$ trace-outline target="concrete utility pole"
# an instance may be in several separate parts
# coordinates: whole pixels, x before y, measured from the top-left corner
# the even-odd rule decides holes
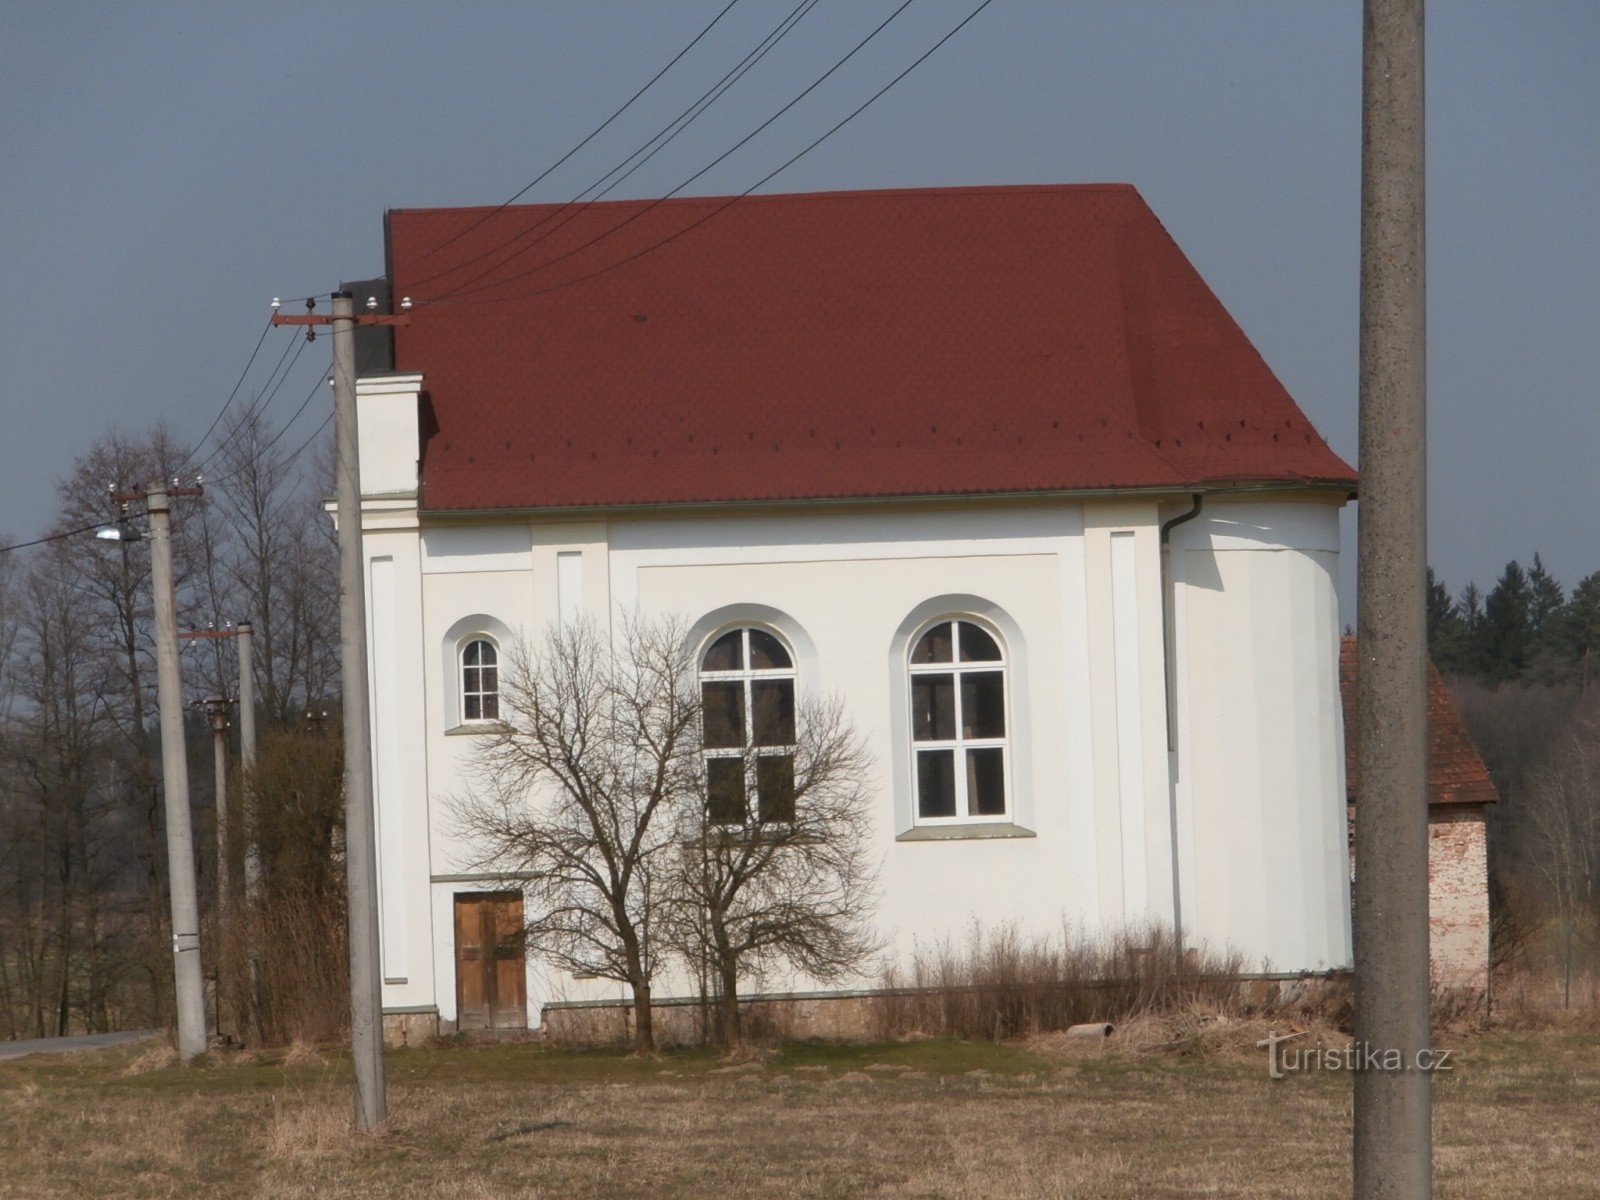
[[[182,1060],[190,1060],[207,1050],[207,1037],[199,930],[199,918],[189,796],[171,550],[169,492],[165,484],[156,484],[145,494],[149,519],[156,650],[158,666],[158,700],[163,766],[163,783],[179,1050]]]
[[[1361,1200],[1428,1197],[1431,1193],[1431,1079],[1417,1058],[1430,1044],[1427,834],[1425,334],[1423,1],[1364,0],[1360,356],[1359,665],[1357,743],[1361,790],[1356,812],[1355,939],[1357,1044],[1372,1055],[1394,1054],[1397,1068],[1367,1066],[1354,1080],[1354,1196]]]
[[[371,1131],[386,1120],[386,1086],[383,1054],[374,806],[372,784],[365,616],[364,564],[355,377],[353,299],[348,291],[333,294],[333,362],[337,451],[337,502],[340,561],[341,640],[352,1053],[355,1082],[355,1115],[358,1128]]]
[[[305,315],[283,314],[274,298],[272,325],[332,325],[337,455],[336,498],[339,536],[347,868],[352,1037],[356,1123],[362,1131],[377,1128],[386,1118],[385,1069],[383,1057],[377,882],[365,622],[365,593],[354,344],[354,325],[408,325],[407,314],[355,314],[350,291],[334,292],[331,316],[314,313],[314,299],[307,299]]]
[[[217,878],[217,913],[219,920],[229,906],[230,878],[228,855],[227,766],[227,734],[229,727],[226,698],[210,701],[210,717],[213,734],[214,762],[214,781],[216,808]]]
[[[245,895],[247,902],[254,904],[259,898],[260,880],[260,864],[259,853],[254,837],[248,836],[255,826],[249,782],[256,756],[255,698],[253,674],[253,626],[248,622],[239,622],[235,628],[235,637],[238,654],[238,690],[241,766],[241,793],[246,820],[247,841],[244,868]]]

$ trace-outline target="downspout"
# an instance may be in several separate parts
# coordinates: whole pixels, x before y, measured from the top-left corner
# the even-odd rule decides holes
[[[1172,530],[1200,515],[1204,495],[1195,492],[1191,509],[1163,523],[1159,531],[1164,675],[1168,760],[1169,827],[1174,936],[1176,967],[1181,974],[1185,964],[1184,930],[1181,897],[1177,802],[1177,762],[1175,624],[1172,594],[1175,586],[1170,561],[1170,538]]]

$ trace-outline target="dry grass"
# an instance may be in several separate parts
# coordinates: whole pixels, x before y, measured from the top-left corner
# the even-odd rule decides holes
[[[1320,1197],[1348,1194],[1349,1077],[1330,1073],[1269,1082],[1255,1044],[1261,1020],[1215,1015],[1137,1019],[1108,1043],[1072,1046],[1053,1033],[1011,1043],[966,1043],[929,1039],[851,1046],[797,1045],[739,1064],[694,1051],[641,1061],[612,1052],[554,1051],[535,1045],[413,1049],[390,1056],[391,1126],[372,1138],[351,1130],[346,1066],[336,1054],[210,1056],[201,1068],[162,1067],[148,1050],[34,1059],[0,1066],[0,1125],[7,1145],[2,1197],[438,1197],[454,1200],[722,1196],[1051,1200],[1129,1196]],[[1483,1036],[1460,1045],[1457,1069],[1437,1082],[1437,1165],[1440,1197],[1535,1198],[1590,1193],[1600,1165],[1591,1119],[1600,1106],[1599,1039],[1591,1033],[1547,1032]]]
[[[1240,956],[1193,947],[1180,951],[1170,930],[1157,926],[1126,930],[1109,937],[1093,937],[1069,925],[1050,935],[1025,937],[1012,925],[989,930],[975,923],[963,942],[944,941],[918,947],[905,967],[895,965],[883,975],[883,991],[873,1002],[878,1032],[887,1038],[910,1035],[998,1040],[1062,1030],[1080,1022],[1107,1021],[1120,1024],[1135,1016],[1196,1008],[1234,1010],[1248,1007],[1251,985],[1243,984]],[[1275,984],[1262,993],[1276,1007],[1284,1003]],[[1289,1005],[1303,1004],[1304,984]]]

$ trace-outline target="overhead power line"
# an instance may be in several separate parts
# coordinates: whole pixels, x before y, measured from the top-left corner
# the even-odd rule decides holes
[[[320,372],[317,382],[291,416],[265,444],[248,460],[226,475],[207,481],[210,486],[221,486],[243,474],[282,439],[305,411],[322,388],[331,383],[331,374]],[[332,419],[332,411],[306,440],[284,458],[284,465],[291,463],[324,431]],[[381,346],[375,344],[369,350],[356,372],[359,379],[374,362]]]
[[[28,548],[61,540],[93,531],[102,527],[107,522],[98,522],[94,524],[60,532],[25,542],[0,547],[0,554]]]
[[[327,377],[319,375],[318,379],[306,397],[290,417],[278,430],[252,457],[227,474],[207,482],[214,486],[224,484],[244,473],[279,442],[303,413],[320,391],[327,386]]]
[[[573,286],[620,268],[674,241],[715,217],[798,162],[862,113],[952,39],[994,1],[983,0],[968,15],[870,97],[797,153],[744,190],[684,227],[625,257],[593,271],[549,286],[511,295],[475,300],[452,296],[427,302],[470,306],[482,306],[530,298]],[[535,268],[519,275],[473,290],[472,294],[504,285],[533,272]],[[642,210],[628,220],[644,215]]]
[[[332,421],[335,415],[331,410],[324,419],[308,437],[292,452],[284,460],[285,465],[294,462],[327,428]]]
[[[265,389],[245,409],[239,424],[246,423],[255,417],[266,412],[287,381],[308,343],[304,338],[291,339],[290,348],[295,349],[285,368],[281,357],[273,376],[269,376],[270,389]],[[196,466],[195,470],[198,475],[209,471],[226,452],[227,447],[225,442],[214,447],[211,453]],[[282,373],[278,375],[278,368],[282,368]],[[276,375],[276,383],[271,382]]]
[[[642,217],[698,180],[771,126],[841,69],[917,0],[902,0],[901,4],[825,72],[731,146],[662,196],[658,197],[607,229],[563,253],[515,274],[476,286],[469,286],[517,258],[520,254],[510,256],[496,267],[443,292],[437,297],[419,303],[430,304],[461,295],[470,295],[504,286],[537,273],[570,258],[610,236]]]
[[[461,282],[463,286],[508,263],[543,241],[625,181],[686,129],[772,51],[817,4],[820,0],[802,0],[742,58],[687,107],[628,155],[564,203],[552,209],[532,225],[474,255],[408,284],[409,288],[418,288],[460,271],[530,238],[527,244],[479,274]],[[462,229],[444,243],[416,259],[409,266],[482,226],[487,216]],[[570,209],[571,213],[542,234],[538,231]]]
[[[514,194],[469,225],[409,261],[405,266],[413,268],[473,231],[525,196],[608,128],[688,54],[741,0],[729,0],[718,12],[642,86],[599,124]],[[331,297],[331,292],[313,294],[310,299],[319,300]]]
[[[641,87],[601,123],[509,198],[474,222],[406,264],[409,268],[431,257],[482,225],[525,196],[535,187],[580,151],[615,121],[651,88],[704,38],[740,0],[730,0],[707,24]]]
[[[269,320],[233,388],[203,435],[185,455],[178,465],[180,469],[197,453],[214,431],[241,388],[272,327]]]

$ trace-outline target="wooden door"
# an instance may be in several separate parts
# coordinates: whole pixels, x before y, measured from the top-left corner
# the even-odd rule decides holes
[[[525,967],[522,901],[520,892],[459,894],[455,898],[454,915],[458,1028],[462,1030],[520,1028],[526,1027]]]

